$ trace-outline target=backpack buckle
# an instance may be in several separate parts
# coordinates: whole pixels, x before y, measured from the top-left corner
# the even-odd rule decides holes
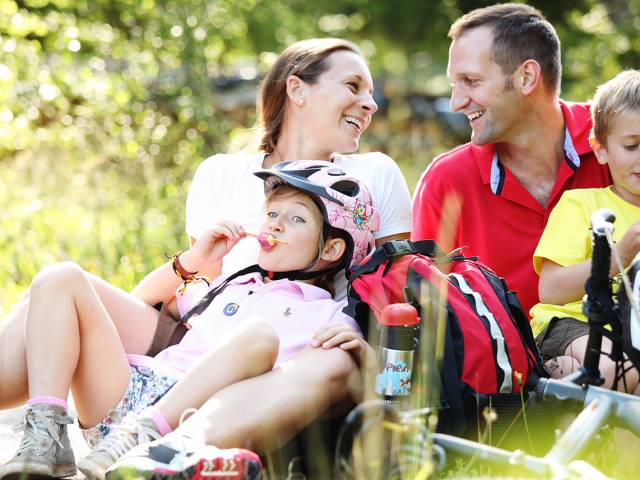
[[[384,250],[388,257],[402,256],[404,255],[416,253],[415,249],[411,241],[407,240],[396,240],[385,242],[382,246]]]

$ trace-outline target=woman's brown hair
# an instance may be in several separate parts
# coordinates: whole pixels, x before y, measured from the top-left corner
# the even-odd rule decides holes
[[[282,127],[287,100],[286,81],[290,75],[295,75],[305,82],[312,84],[316,82],[319,76],[329,68],[327,60],[328,56],[337,51],[350,51],[362,56],[360,49],[354,44],[346,40],[331,38],[323,39],[311,39],[297,42],[291,45],[282,52],[267,73],[261,84],[258,99],[258,120],[261,131],[260,136],[259,149],[267,153],[273,152],[280,136]]]

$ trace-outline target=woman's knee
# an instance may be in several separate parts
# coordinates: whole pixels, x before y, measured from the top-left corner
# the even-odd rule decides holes
[[[37,295],[44,291],[57,290],[59,289],[67,291],[73,286],[80,282],[86,281],[86,274],[80,266],[73,262],[67,261],[54,264],[44,268],[33,279],[29,292],[29,298],[32,299],[34,295]]]

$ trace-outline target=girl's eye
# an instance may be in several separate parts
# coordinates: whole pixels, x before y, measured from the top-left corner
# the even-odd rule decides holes
[[[294,223],[306,223],[306,222],[303,217],[298,216],[294,216],[292,219]]]
[[[628,145],[624,145],[625,150],[629,151],[633,151],[637,149],[638,148],[638,144],[632,144]]]
[[[266,216],[269,218],[275,218],[277,217],[277,213],[272,211],[270,211],[266,213]]]
[[[354,81],[351,81],[347,83],[347,84],[351,90],[356,91],[358,90],[358,83]]]

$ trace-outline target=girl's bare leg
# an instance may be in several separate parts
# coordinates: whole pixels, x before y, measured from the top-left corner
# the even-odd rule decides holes
[[[150,346],[158,319],[158,312],[137,298],[92,274],[85,273],[116,328],[124,349],[128,353],[144,354]],[[31,289],[12,311],[0,321],[0,402],[0,410],[22,404],[26,401],[28,392],[25,340],[25,323],[31,295]],[[68,261],[45,268],[37,278],[65,268],[73,268],[74,264]]]
[[[155,406],[172,428],[176,428],[183,412],[190,408],[199,408],[215,393],[234,383],[266,373],[272,369],[278,355],[279,339],[273,328],[265,322],[244,322],[228,340],[202,358]]]
[[[26,361],[28,372],[29,397],[50,396],[66,399],[71,388],[80,422],[85,426],[90,426],[100,421],[120,400],[129,382],[130,370],[124,349],[115,326],[86,272],[74,264],[66,263],[37,276],[32,285],[25,331],[26,345]],[[111,305],[125,312],[127,299],[123,299],[120,306]]]

